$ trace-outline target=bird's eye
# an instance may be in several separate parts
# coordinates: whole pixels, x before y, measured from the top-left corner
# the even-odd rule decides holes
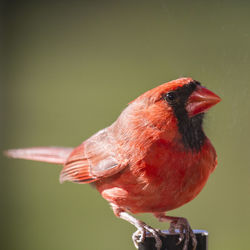
[[[168,92],[166,95],[166,100],[169,102],[173,102],[176,98],[176,93],[174,92]]]

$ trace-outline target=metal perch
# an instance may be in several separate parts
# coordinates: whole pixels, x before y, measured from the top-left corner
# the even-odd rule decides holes
[[[183,248],[183,240],[180,244],[176,245],[179,239],[179,233],[171,234],[167,231],[161,231],[167,236],[160,236],[163,245],[162,246],[161,250],[182,250]],[[197,241],[197,245],[196,250],[207,250],[208,234],[208,232],[204,230],[193,230],[195,234]],[[144,242],[139,244],[139,246],[138,250],[155,250],[155,241],[153,237],[147,236]],[[189,243],[188,250],[193,250],[193,247],[191,241]]]

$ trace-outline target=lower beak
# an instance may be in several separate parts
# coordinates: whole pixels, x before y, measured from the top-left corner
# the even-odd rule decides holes
[[[205,112],[213,106],[221,101],[221,98],[215,94],[211,91],[201,86],[197,86],[197,87],[193,93],[192,93],[188,99],[187,103],[186,108],[187,111],[189,116],[191,117],[201,113]]]

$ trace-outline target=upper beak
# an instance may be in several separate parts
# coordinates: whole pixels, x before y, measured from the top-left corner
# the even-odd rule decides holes
[[[197,114],[205,112],[213,106],[221,101],[221,98],[215,94],[211,91],[201,86],[197,86],[197,87],[193,93],[192,93],[188,99],[186,107],[186,109],[190,117],[197,115]]]

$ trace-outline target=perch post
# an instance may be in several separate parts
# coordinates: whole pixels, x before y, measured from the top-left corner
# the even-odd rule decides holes
[[[161,250],[182,250],[183,248],[184,241],[183,241],[178,245],[176,245],[178,241],[179,237],[179,233],[174,234],[170,234],[167,230],[162,232],[166,234],[166,237],[161,236],[162,244],[163,244]],[[196,236],[197,242],[197,246],[196,250],[207,250],[208,232],[204,230],[193,230]],[[138,250],[156,250],[155,245],[155,241],[153,237],[148,236],[143,243],[140,243],[139,246]],[[188,250],[193,250],[192,243],[192,241],[189,241],[189,243]]]

